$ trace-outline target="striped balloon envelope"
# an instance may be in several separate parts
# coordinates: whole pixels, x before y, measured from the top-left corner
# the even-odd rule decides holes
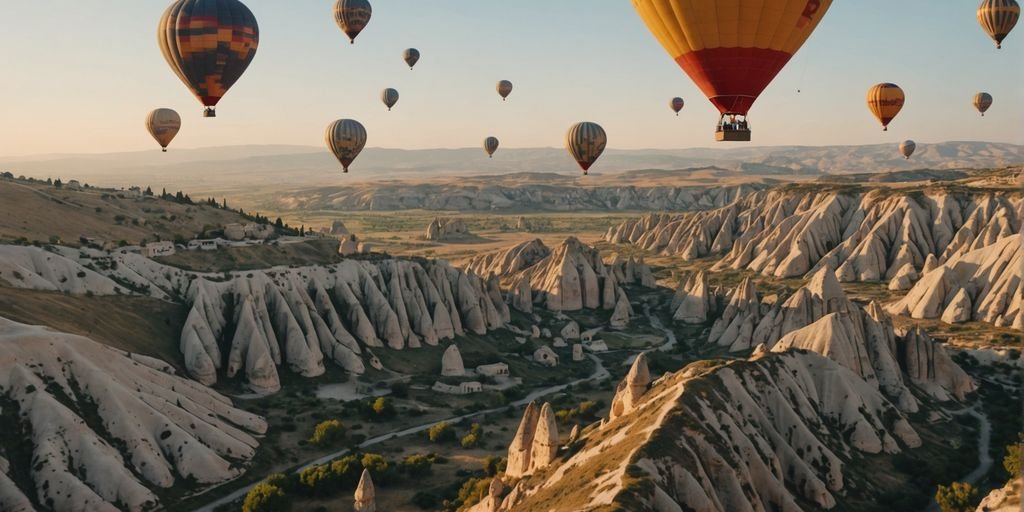
[[[1001,48],[1001,44],[1019,20],[1021,9],[1016,0],[983,0],[977,10],[977,18],[980,25],[991,38],[995,41],[997,49]]]
[[[513,89],[513,85],[510,81],[506,80],[502,80],[497,83],[496,89],[499,95],[502,97],[503,101],[510,95]]]
[[[337,0],[334,9],[334,17],[336,22],[339,27],[350,39],[350,43],[354,44],[355,39],[365,28],[369,23],[372,16],[372,7],[368,0]]]
[[[418,49],[410,48],[405,50],[403,54],[403,58],[406,63],[412,71],[420,59],[421,55]]]
[[[867,103],[870,110],[883,126],[883,131],[887,131],[887,128],[890,123],[902,109],[905,103],[905,95],[902,89],[895,84],[889,83],[881,83],[870,88],[867,94]]]
[[[607,135],[600,125],[590,122],[581,122],[572,126],[566,134],[566,147],[583,171],[583,175],[587,175],[591,167],[605,150],[607,143]]]
[[[493,155],[497,150],[499,146],[499,141],[496,137],[490,136],[485,139],[483,143],[483,147],[485,151],[489,156],[489,157],[493,157]]]
[[[325,138],[328,147],[342,165],[345,173],[349,172],[349,167],[365,147],[367,140],[367,133],[363,125],[355,120],[347,119],[341,119],[330,124],[326,131]]]
[[[990,108],[993,103],[993,97],[988,93],[984,92],[980,92],[975,95],[973,100],[973,104],[978,111],[984,116],[985,112]]]
[[[208,117],[216,117],[215,106],[243,74],[255,56],[259,41],[259,30],[257,22],[251,11],[238,0],[177,0],[165,11],[158,26],[158,42],[166,60],[176,74],[202,103],[206,108],[204,115]]]
[[[633,6],[654,36],[722,114],[746,115],[757,98],[809,37],[831,5],[832,0],[691,0],[683,2],[676,0],[632,0]]]
[[[679,113],[685,106],[685,101],[679,97],[674,97],[670,102],[670,108],[676,113],[677,117]]]
[[[180,116],[176,111],[166,108],[158,108],[148,114],[145,123],[146,128],[161,147],[163,152],[167,152],[167,148],[176,136],[180,130],[182,123]]]
[[[391,88],[383,89],[382,95],[382,99],[383,103],[387,106],[389,112],[392,108],[398,102],[399,98],[399,92],[395,89]]]
[[[912,140],[906,140],[899,145],[899,150],[900,154],[904,156],[908,161],[916,149],[916,143]]]

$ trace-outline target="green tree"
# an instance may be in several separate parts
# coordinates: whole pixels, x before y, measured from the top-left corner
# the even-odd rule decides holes
[[[458,493],[457,501],[460,506],[459,510],[464,510],[480,502],[489,491],[491,480],[486,478],[471,478],[464,482]]]
[[[461,446],[464,448],[472,448],[478,445],[480,438],[482,435],[482,429],[481,425],[477,423],[473,423],[470,428],[470,432],[461,439]]]
[[[966,482],[954,482],[949,486],[939,485],[935,497],[935,499],[942,512],[973,512],[980,500],[978,489]]]
[[[443,421],[432,426],[428,431],[428,438],[431,442],[442,443],[453,441],[456,439],[456,434],[452,426],[447,421]]]
[[[332,446],[342,439],[344,435],[344,427],[341,421],[335,419],[320,422],[316,426],[313,434],[309,441],[310,443],[317,446]]]
[[[382,455],[374,453],[367,453],[362,456],[361,461],[362,466],[370,472],[375,483],[381,484],[385,484],[393,480],[397,468],[392,464]]]
[[[337,489],[337,477],[327,465],[316,465],[305,469],[299,475],[299,482],[306,491],[314,495],[321,496],[327,495]]]
[[[1022,448],[1024,445],[1024,431],[1018,434],[1018,442],[1009,445],[1006,449],[1006,455],[1003,460],[1003,465],[1011,479],[1015,478],[1021,475]]]
[[[429,457],[424,454],[414,454],[405,457],[399,465],[401,471],[411,477],[415,478],[425,476],[431,473],[432,463]]]
[[[346,488],[355,488],[361,475],[362,467],[359,457],[353,453],[340,459],[333,461],[330,465],[331,472],[335,475],[340,486]]]
[[[388,418],[392,417],[396,414],[396,410],[391,400],[385,397],[379,397],[372,403],[372,409],[377,417],[384,418]]]
[[[242,512],[279,512],[288,510],[289,503],[283,490],[279,487],[266,483],[259,483],[252,488],[246,496],[242,508]]]
[[[491,455],[488,455],[483,462],[483,470],[488,477],[492,477],[505,470],[507,463],[507,459]]]

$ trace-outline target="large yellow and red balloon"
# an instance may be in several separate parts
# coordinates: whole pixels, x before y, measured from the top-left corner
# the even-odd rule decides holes
[[[810,36],[832,3],[828,0],[632,0],[633,6],[654,36],[722,114],[737,114],[745,116],[757,98]]]
[[[988,35],[995,41],[997,49],[1001,48],[1001,44],[1017,23],[1020,17],[1021,9],[1016,0],[983,0],[977,10],[977,18],[979,23]]]

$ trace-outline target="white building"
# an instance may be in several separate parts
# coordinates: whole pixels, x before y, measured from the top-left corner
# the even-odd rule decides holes
[[[189,250],[216,251],[218,248],[218,244],[216,240],[210,239],[195,239],[188,242],[187,246]]]
[[[458,385],[450,385],[437,381],[431,389],[436,392],[441,393],[455,395],[465,395],[482,392],[483,391],[483,387],[482,383],[474,381],[468,382],[464,382]]]
[[[169,241],[163,241],[161,242],[153,242],[146,245],[143,249],[143,255],[150,257],[169,256],[175,254],[176,250],[174,243]]]
[[[483,365],[476,367],[476,371],[477,375],[494,377],[501,376],[510,376],[510,370],[508,365],[504,363],[493,363],[495,364]]]

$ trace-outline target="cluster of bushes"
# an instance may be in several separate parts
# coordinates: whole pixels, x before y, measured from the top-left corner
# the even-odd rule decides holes
[[[369,471],[375,485],[387,486],[403,478],[421,478],[431,473],[433,464],[445,463],[447,460],[435,454],[416,454],[408,456],[397,462],[376,453],[349,454],[328,464],[313,466],[293,475],[275,474],[253,487],[247,495],[243,503],[242,512],[277,512],[286,511],[291,501],[288,496],[297,496],[323,498],[331,497],[343,492],[351,492],[357,486],[363,470]]]
[[[360,417],[366,420],[376,422],[384,421],[392,419],[397,415],[397,410],[391,398],[387,397],[377,397],[379,398],[354,401],[350,401],[345,404],[346,412]]]
[[[562,424],[566,424],[581,420],[592,421],[597,419],[596,413],[604,407],[599,401],[584,400],[577,406],[570,409],[560,409],[555,412],[556,420]]]
[[[464,478],[464,480],[454,482],[446,486],[416,493],[412,499],[412,503],[423,510],[439,510],[443,512],[456,512],[467,508],[480,502],[488,494],[490,484],[494,476],[505,469],[507,459],[488,456],[485,460],[481,470],[473,471],[460,470],[456,475]]]

